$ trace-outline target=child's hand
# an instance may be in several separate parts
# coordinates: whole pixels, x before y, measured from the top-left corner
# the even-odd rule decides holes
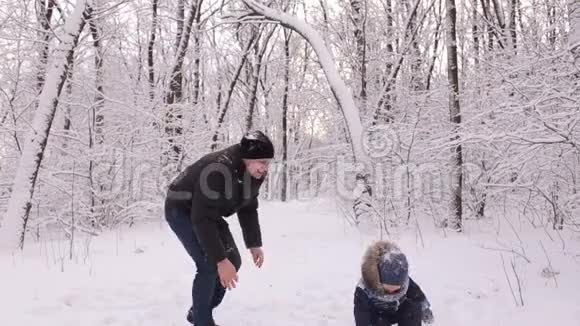
[[[422,321],[427,324],[432,324],[434,321],[434,317],[433,313],[429,307],[427,307],[422,310]]]

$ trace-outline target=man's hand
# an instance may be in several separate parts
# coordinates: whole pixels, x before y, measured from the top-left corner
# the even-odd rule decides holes
[[[237,273],[235,268],[228,258],[226,258],[221,261],[217,263],[218,272],[221,284],[225,288],[230,290],[236,287],[236,282],[238,282],[238,278]]]
[[[250,251],[253,258],[253,260],[255,264],[260,269],[264,261],[264,255],[263,251],[260,247],[256,247],[254,248],[249,248]]]

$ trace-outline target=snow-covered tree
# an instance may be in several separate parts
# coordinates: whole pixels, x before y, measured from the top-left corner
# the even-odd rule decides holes
[[[0,11],[0,177],[1,227],[19,243],[26,215],[27,241],[41,239],[46,225],[71,237],[78,232],[97,233],[104,229],[160,215],[167,182],[179,171],[202,155],[237,141],[246,128],[261,129],[271,136],[278,155],[261,195],[270,200],[328,196],[358,212],[358,223],[366,213],[379,216],[382,228],[426,218],[440,226],[448,222],[452,198],[462,198],[462,209],[451,208],[464,219],[485,219],[513,211],[509,218],[524,216],[535,223],[558,228],[575,228],[579,201],[578,108],[578,1],[567,0],[537,1],[487,0],[456,3],[456,41],[446,37],[446,1],[385,0],[313,1],[233,1],[207,0],[163,2],[148,0],[94,3],[91,17],[79,36],[57,102],[46,101],[48,89],[58,89],[60,78],[48,85],[49,71],[67,62],[64,39],[77,5],[61,0],[16,1],[9,11]],[[26,149],[37,154],[43,135],[29,147],[30,135],[42,135],[36,125],[43,114],[55,110],[40,161]],[[447,58],[451,45],[456,45],[458,94],[450,103],[454,80]],[[449,157],[460,148],[462,156],[461,170]],[[462,123],[455,123],[449,113],[459,106]],[[365,174],[356,175],[361,161],[367,162]],[[359,195],[355,205],[340,195]],[[448,178],[462,172],[462,182]]]
[[[32,204],[32,200],[40,166],[42,161],[61,92],[67,77],[69,68],[72,63],[79,36],[85,24],[85,18],[89,13],[91,6],[90,0],[78,0],[72,13],[66,20],[63,35],[60,36],[61,42],[54,51],[53,65],[49,67],[38,101],[38,108],[33,119],[30,133],[27,138],[19,162],[14,181],[8,208],[3,220],[0,230],[0,246],[11,248],[22,248],[24,244],[25,232]]]
[[[458,70],[459,68],[457,50],[457,40],[456,31],[457,13],[454,0],[446,0],[447,16],[447,29],[447,64],[449,87],[449,108],[452,130],[451,130],[452,151],[450,171],[451,178],[450,219],[453,228],[460,230],[463,210],[463,194],[462,190],[463,184],[463,157],[461,141],[459,134],[461,126],[461,115],[459,98],[460,94],[460,84]]]

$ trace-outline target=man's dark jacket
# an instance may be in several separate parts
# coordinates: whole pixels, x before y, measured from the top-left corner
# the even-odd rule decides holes
[[[245,166],[240,154],[240,145],[236,144],[222,150],[208,154],[189,166],[170,184],[166,202],[168,206],[180,206],[190,210],[194,231],[208,258],[216,263],[227,257],[224,246],[220,238],[220,230],[223,226],[224,221],[222,217],[227,217],[237,213],[245,244],[247,248],[262,247],[261,234],[257,210],[259,189],[264,179],[255,179],[246,171]]]

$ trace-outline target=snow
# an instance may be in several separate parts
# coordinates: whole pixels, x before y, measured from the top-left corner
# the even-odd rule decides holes
[[[262,137],[256,132],[251,132],[244,135],[244,138],[248,140],[258,140]]]
[[[390,262],[392,261],[394,257],[398,257],[402,252],[398,249],[392,249],[387,253],[382,255],[381,260],[383,262]]]
[[[77,39],[84,24],[83,14],[87,5],[87,0],[78,0],[72,14],[67,18],[64,28],[64,35],[60,36],[61,42],[55,52],[59,56],[55,59],[55,63],[47,72],[46,81],[38,100],[38,107],[32,123],[31,130],[21,155],[14,181],[14,186],[8,206],[6,214],[3,219],[0,229],[0,248],[15,248],[19,247],[23,226],[23,219],[28,205],[30,205],[37,173],[40,165],[44,148],[46,144],[61,90],[67,71],[66,67],[69,54],[74,50]]]
[[[190,303],[190,288],[195,266],[161,217],[153,222],[135,227],[116,230],[94,238],[78,238],[71,261],[68,256],[69,242],[48,239],[27,245],[21,254],[0,253],[0,307],[0,325],[37,326],[99,325],[128,326],[188,325],[184,318]],[[541,325],[580,326],[580,280],[580,264],[576,260],[580,251],[578,235],[566,232],[557,233],[550,229],[531,229],[526,222],[506,224],[503,218],[464,222],[464,233],[446,233],[433,227],[432,218],[419,219],[420,233],[414,228],[390,229],[391,237],[408,257],[411,275],[428,295],[435,315],[435,325],[455,326],[524,325],[528,326]],[[262,202],[260,211],[266,260],[262,270],[252,266],[249,252],[244,249],[238,221],[228,219],[244,259],[238,287],[228,293],[215,315],[220,325],[284,326],[295,325],[354,325],[352,314],[353,291],[360,278],[360,263],[367,245],[378,238],[351,227],[337,213],[334,201],[320,199],[314,202]],[[501,256],[504,260],[511,284],[517,288],[511,264],[513,260],[522,284],[524,307],[517,307],[507,282]],[[542,277],[542,270],[550,265],[558,272],[556,285],[554,279]],[[531,263],[511,253],[511,249],[525,255]]]

